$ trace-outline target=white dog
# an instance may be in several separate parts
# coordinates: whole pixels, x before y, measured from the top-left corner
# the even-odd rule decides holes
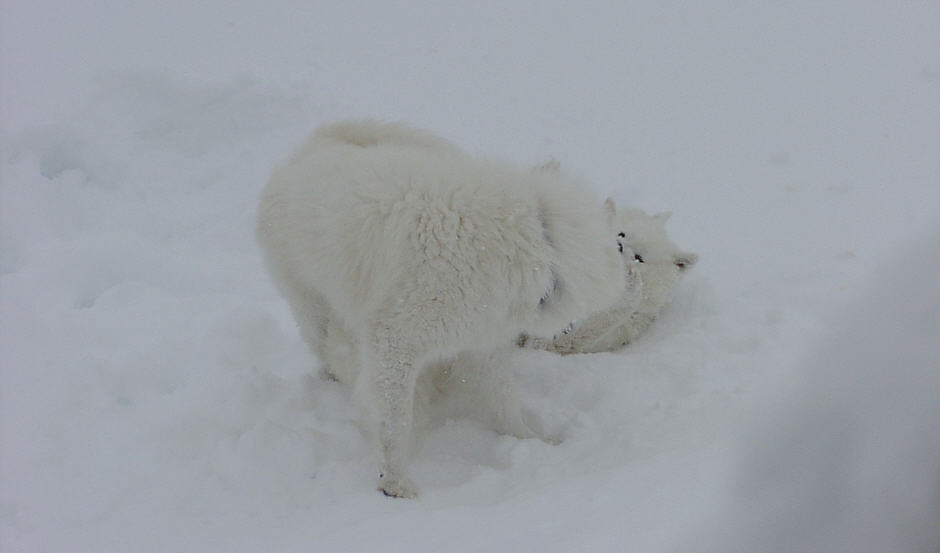
[[[560,171],[528,171],[471,157],[438,136],[403,125],[365,121],[340,123],[321,128],[269,179],[259,206],[258,237],[274,281],[290,305],[304,335],[323,361],[338,352],[326,352],[332,329],[348,334],[339,344],[351,344],[372,392],[382,460],[379,489],[390,496],[411,497],[416,493],[403,471],[412,424],[414,387],[422,368],[468,352],[482,355],[511,346],[521,332],[550,337],[571,322],[608,307],[626,292],[626,269],[616,241],[612,214],[593,202],[585,185]]]
[[[547,350],[562,354],[599,352],[619,349],[633,341],[646,330],[669,299],[681,275],[698,261],[697,254],[680,251],[667,236],[664,226],[671,213],[662,213],[651,216],[636,208],[616,209],[612,201],[606,207],[613,210],[623,254],[636,262],[636,276],[628,272],[627,277],[632,283],[627,293],[612,306],[581,321],[575,321],[569,329],[549,340],[522,334],[519,343],[523,347]]]

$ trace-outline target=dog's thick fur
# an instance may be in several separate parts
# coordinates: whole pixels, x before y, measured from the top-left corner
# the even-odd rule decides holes
[[[612,218],[582,183],[561,171],[530,171],[469,156],[441,137],[404,125],[366,121],[343,122],[319,128],[269,180],[260,200],[257,234],[273,279],[288,302],[304,336],[328,367],[330,358],[352,359],[371,390],[382,459],[380,489],[389,496],[410,497],[417,493],[403,471],[412,423],[415,382],[422,368],[464,354],[485,355],[510,346],[521,332],[550,337],[571,322],[608,307],[625,293],[625,266],[616,241]],[[340,340],[330,341],[330,333],[343,333]]]
[[[618,209],[609,199],[606,205],[614,215],[624,256],[628,258],[627,277],[632,284],[622,298],[606,310],[596,313],[581,321],[575,321],[569,330],[550,339],[522,335],[519,342],[521,346],[534,349],[543,349],[562,354],[603,352],[619,349],[633,341],[648,328],[670,297],[681,276],[697,262],[698,254],[681,251],[667,236],[664,226],[671,213],[661,213],[651,216],[636,208]]]

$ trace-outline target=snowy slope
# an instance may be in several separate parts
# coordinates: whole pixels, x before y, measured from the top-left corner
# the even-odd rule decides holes
[[[829,2],[813,6],[662,2],[643,5],[524,2],[442,3],[300,2],[76,2],[6,0],[0,10],[0,550],[7,551],[790,551],[937,551],[940,440],[938,287],[940,214],[940,8],[930,3]],[[511,368],[531,417],[565,440],[557,446],[497,435],[439,404],[410,469],[423,494],[415,501],[391,501],[375,491],[376,460],[347,390],[316,378],[316,366],[262,268],[253,235],[256,196],[271,170],[319,122],[359,115],[411,120],[477,152],[531,165],[553,156],[608,194],[651,211],[672,210],[671,237],[702,257],[650,333],[621,353],[564,357],[524,351]]]

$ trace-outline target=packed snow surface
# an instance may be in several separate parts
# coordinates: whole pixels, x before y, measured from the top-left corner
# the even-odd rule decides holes
[[[467,2],[86,2],[6,0],[0,7],[0,551],[9,552],[96,551],[349,551],[372,552],[768,551],[929,552],[940,550],[940,164],[940,7],[935,3],[830,2],[813,4]],[[355,116],[403,119],[442,134],[471,152],[531,166],[555,158],[606,194],[651,212],[671,210],[670,235],[679,246],[702,256],[650,331],[620,353],[564,356],[522,350],[510,367],[529,417],[562,441],[558,445],[501,436],[461,415],[460,397],[434,405],[409,470],[422,492],[418,500],[390,500],[375,491],[378,461],[349,389],[317,377],[318,367],[262,267],[253,232],[257,195],[270,173],[317,123]]]

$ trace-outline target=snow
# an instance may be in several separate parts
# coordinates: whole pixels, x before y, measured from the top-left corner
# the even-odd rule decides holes
[[[0,547],[2,551],[658,551],[936,551],[940,546],[940,401],[939,299],[940,213],[939,7],[931,3],[828,2],[823,4],[478,2],[461,4],[410,2],[77,2],[7,0],[0,8]],[[563,357],[527,350],[510,367],[530,417],[564,441],[557,445],[497,435],[444,404],[435,406],[410,468],[422,495],[415,501],[390,500],[375,491],[377,461],[348,389],[317,378],[317,366],[263,270],[253,236],[255,201],[271,169],[319,122],[362,115],[411,120],[477,152],[533,166],[552,157],[594,182],[598,193],[653,211],[671,210],[670,237],[702,258],[648,334],[620,353]]]

